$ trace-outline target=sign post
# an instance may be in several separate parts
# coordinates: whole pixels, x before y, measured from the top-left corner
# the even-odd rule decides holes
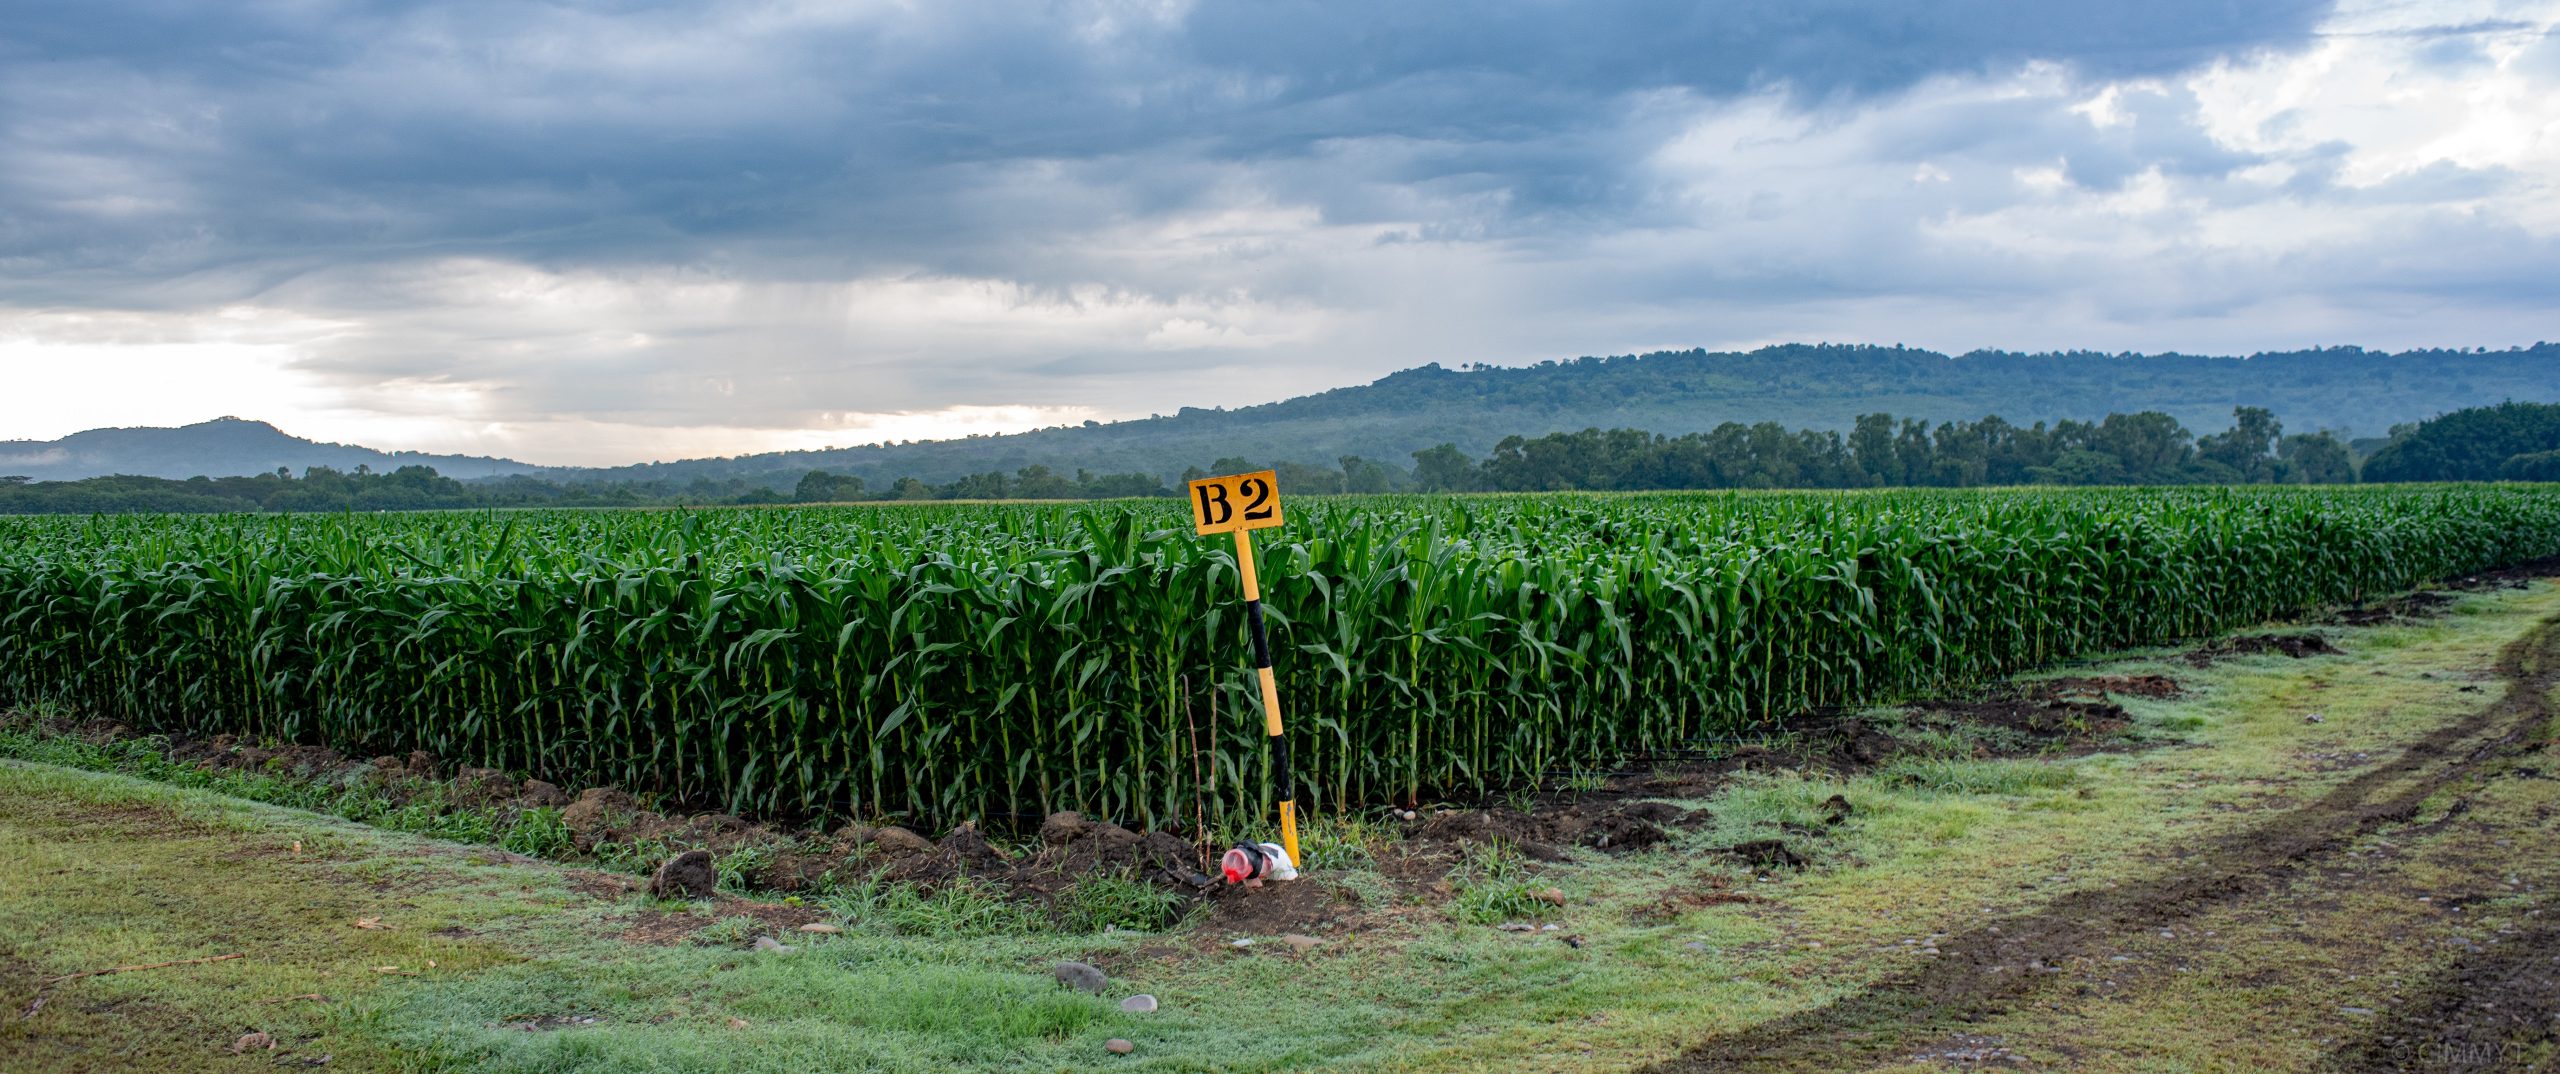
[[[1289,746],[1284,734],[1281,709],[1271,662],[1250,531],[1281,526],[1283,519],[1276,491],[1276,472],[1267,471],[1207,478],[1189,483],[1196,531],[1200,536],[1232,531],[1272,759],[1273,773],[1280,795],[1281,845],[1293,867],[1300,862],[1294,810],[1294,787]]]

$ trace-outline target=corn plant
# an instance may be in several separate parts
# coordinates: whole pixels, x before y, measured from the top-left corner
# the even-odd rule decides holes
[[[1196,796],[1217,821],[1266,815],[1279,790],[1269,784],[1229,545],[1196,538],[1173,503],[887,505],[816,509],[0,519],[0,703],[54,702],[145,730],[256,736],[505,768],[571,786],[610,784],[684,803],[778,817],[901,816],[925,826],[1073,809],[1135,823],[1187,821]],[[1782,727],[1790,715],[1935,691],[2078,654],[2179,639],[2560,553],[2560,490],[2546,485],[1381,497],[1295,500],[1288,527],[1261,535],[1263,589],[1305,804],[1336,809],[1440,793],[1481,793],[1717,736]]]

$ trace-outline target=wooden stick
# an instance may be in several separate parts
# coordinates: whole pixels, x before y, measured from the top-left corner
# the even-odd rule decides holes
[[[44,987],[50,987],[78,979],[129,972],[188,965],[219,962],[244,958],[246,953],[230,954],[147,964],[119,966],[76,973],[54,978],[44,982]]]
[[[50,990],[62,984],[80,979],[122,973],[171,967],[228,961],[246,957],[244,952],[223,955],[146,964],[119,966],[70,974],[49,979],[40,983],[34,996],[20,1014],[20,1020],[30,1020],[46,1005]]]

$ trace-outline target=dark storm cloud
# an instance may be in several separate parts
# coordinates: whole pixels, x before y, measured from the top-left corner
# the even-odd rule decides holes
[[[1080,4],[769,5],[277,2],[235,5],[111,1],[14,7],[0,47],[0,277],[1,299],[67,303],[112,292],[116,301],[185,305],[265,290],[310,268],[363,260],[489,255],[553,265],[704,260],[811,277],[902,269],[1040,275],[1022,253],[1103,222],[1181,211],[1235,181],[1234,167],[1341,222],[1409,218],[1417,196],[1461,210],[1418,237],[1485,239],[1640,224],[1648,192],[1626,166],[1655,135],[1630,96],[1656,90],[1709,99],[1782,86],[1808,107],[1852,102],[1929,78],[2057,60],[2093,78],[2172,73],[2222,56],[2302,42],[2326,5],[2208,0],[2110,5],[2031,2],[1417,5],[1360,3]],[[2137,147],[2073,160],[2075,180],[2108,185],[2151,160]],[[1030,166],[1065,168],[1061,181],[1022,172]]]

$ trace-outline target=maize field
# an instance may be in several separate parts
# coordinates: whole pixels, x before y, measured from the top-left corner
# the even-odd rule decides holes
[[[1259,813],[1273,800],[1229,541],[1193,536],[1179,501],[1081,505],[977,504],[701,511],[0,519],[0,703],[50,702],[147,731],[238,734],[503,768],[572,786],[610,784],[702,806],[773,817],[898,816],[926,825],[1072,809],[1144,824],[1189,819],[1196,794],[1219,816]],[[1882,703],[2080,654],[2173,641],[2560,553],[2560,486],[1381,497],[1292,500],[1288,522],[1256,545],[1303,803],[1319,809],[1487,790],[1781,722],[1819,707]]]

